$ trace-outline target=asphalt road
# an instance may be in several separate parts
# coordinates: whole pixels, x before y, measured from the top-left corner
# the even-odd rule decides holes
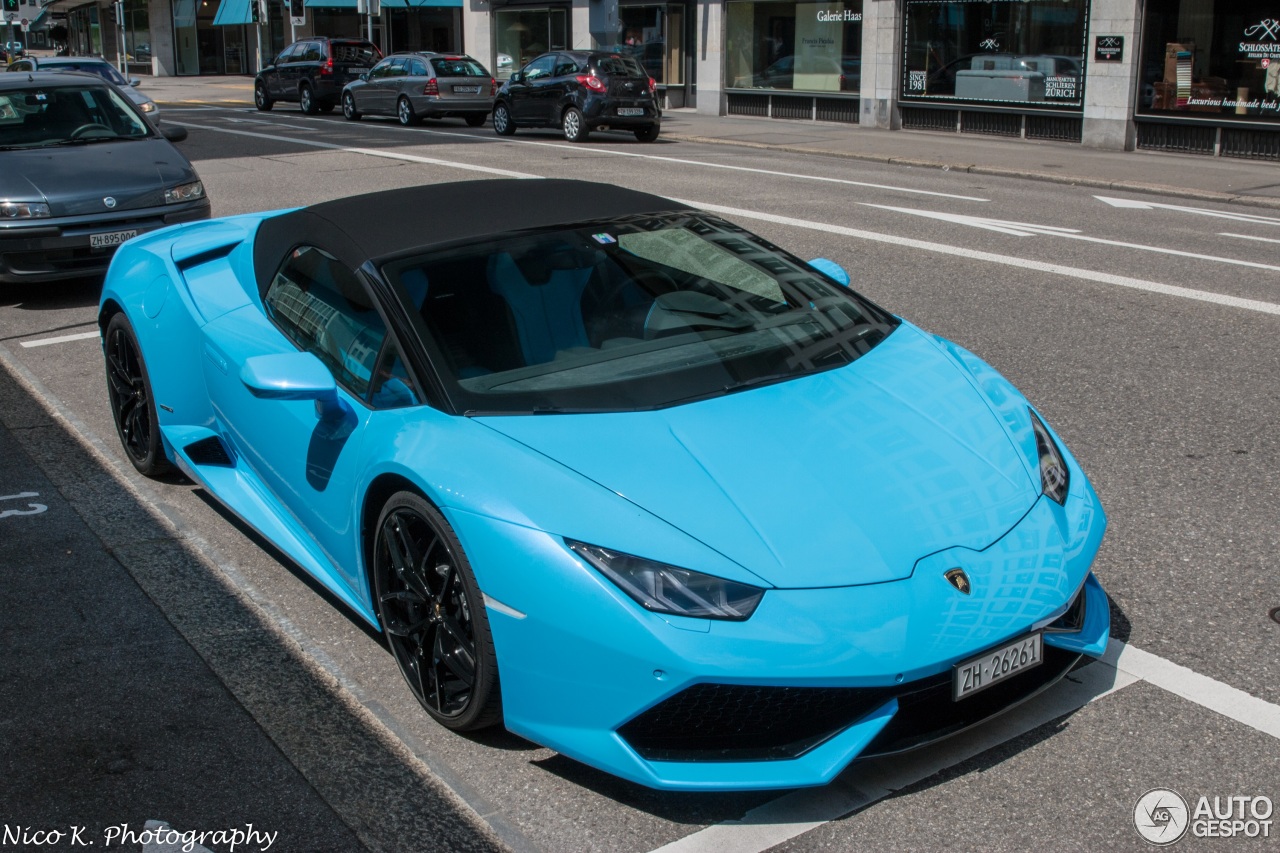
[[[904,759],[856,764],[828,789],[780,794],[671,795],[626,784],[504,733],[459,738],[432,724],[404,687],[389,655],[372,637],[188,483],[141,484],[138,499],[161,507],[178,529],[207,543],[207,566],[288,634],[413,757],[463,798],[509,847],[545,850],[912,850],[931,849],[1050,850],[1145,849],[1133,823],[1137,799],[1152,788],[1171,788],[1195,808],[1199,797],[1280,797],[1280,627],[1267,613],[1280,605],[1276,570],[1280,357],[1273,343],[1280,320],[1280,213],[1048,184],[693,143],[643,145],[621,134],[574,147],[551,133],[523,132],[508,140],[449,121],[407,130],[389,122],[222,108],[165,108],[165,121],[188,125],[192,136],[182,147],[200,172],[218,215],[300,205],[363,191],[506,174],[598,180],[663,194],[711,208],[803,256],[834,259],[852,273],[855,287],[894,312],[977,353],[1017,384],[1055,426],[1089,474],[1110,517],[1110,529],[1094,569],[1112,598],[1115,644],[1108,662],[1085,667],[1053,691],[992,725]],[[99,344],[92,338],[31,345],[94,331],[97,287],[85,286],[11,288],[0,295],[0,354],[136,481],[115,444],[101,378]],[[284,709],[241,700],[267,732],[349,827],[378,822],[377,807],[351,795],[296,740],[277,734],[307,724]],[[271,676],[226,658],[213,667],[234,696],[271,696]],[[1183,838],[1179,849],[1274,849],[1278,826],[1269,838]],[[158,602],[172,621],[184,618],[181,595]]]

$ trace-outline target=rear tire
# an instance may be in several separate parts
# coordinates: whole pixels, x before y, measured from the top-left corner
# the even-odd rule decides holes
[[[327,102],[319,104],[318,111],[324,114],[330,114],[334,111],[336,104]]]
[[[501,136],[509,136],[514,135],[516,131],[516,127],[510,113],[509,107],[506,104],[500,103],[495,105],[493,112],[493,126],[496,133]]]
[[[467,115],[464,120],[467,126],[472,127],[479,127],[483,125],[487,118],[487,114],[476,114],[474,115]]]
[[[349,91],[343,93],[342,100],[342,111],[345,118],[351,121],[359,121],[363,115],[356,107],[354,96]]]
[[[415,111],[410,100],[407,97],[401,96],[397,104],[397,117],[401,125],[406,127],[418,124],[420,120]]]
[[[565,112],[562,119],[562,126],[565,139],[572,143],[580,143],[587,140],[590,132],[586,125],[585,120],[580,110],[575,107],[569,107]]]
[[[271,98],[263,81],[257,81],[254,90],[254,95],[255,107],[260,111],[270,111],[275,103]]]
[[[161,476],[173,468],[164,454],[149,375],[136,336],[125,314],[121,312],[114,315],[108,323],[104,337],[104,353],[109,402],[117,432],[127,456],[138,472],[149,477]]]
[[[307,115],[316,115],[319,111],[319,107],[314,98],[311,87],[307,84],[303,84],[299,90],[299,105],[302,112]]]
[[[659,137],[660,129],[660,125],[651,125],[651,126],[633,131],[637,140],[644,143],[649,143],[655,141]]]

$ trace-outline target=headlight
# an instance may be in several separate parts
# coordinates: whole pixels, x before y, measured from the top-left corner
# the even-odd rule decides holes
[[[1046,428],[1034,411],[1029,410],[1035,435],[1043,493],[1061,505],[1065,503],[1069,488],[1069,471],[1059,449]]]
[[[148,101],[138,105],[140,110],[145,113],[151,113],[158,109],[154,101]]]
[[[565,540],[568,547],[607,577],[635,601],[650,611],[697,618],[743,621],[751,616],[765,594],[763,589],[570,540]]]
[[[202,182],[197,181],[177,186],[165,191],[165,200],[166,204],[172,204],[196,200],[202,198],[204,194]]]
[[[50,208],[47,203],[39,202],[0,201],[0,219],[23,219],[46,218],[51,215]]]

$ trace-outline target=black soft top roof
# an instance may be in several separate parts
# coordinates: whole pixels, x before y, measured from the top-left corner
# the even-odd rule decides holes
[[[327,201],[263,220],[254,241],[254,265],[259,288],[264,292],[286,255],[302,244],[322,248],[350,268],[415,250],[547,226],[562,225],[640,214],[687,210],[688,206],[662,197],[602,183],[555,179],[489,179],[408,187]]]

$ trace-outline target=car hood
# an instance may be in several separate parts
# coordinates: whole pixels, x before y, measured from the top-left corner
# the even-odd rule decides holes
[[[1030,460],[1014,443],[964,370],[920,331],[905,324],[874,350],[845,368],[704,401],[650,412],[477,418],[487,426],[571,468],[708,545],[777,588],[815,588],[877,583],[909,577],[919,558],[957,545],[981,551],[1014,526],[1036,501],[1040,491]]]
[[[0,171],[0,198],[47,201],[53,217],[94,214],[163,205],[165,188],[197,179],[194,170],[182,155],[164,138],[155,138],[4,151],[5,168]],[[103,200],[107,197],[115,198],[115,207],[107,208]]]

